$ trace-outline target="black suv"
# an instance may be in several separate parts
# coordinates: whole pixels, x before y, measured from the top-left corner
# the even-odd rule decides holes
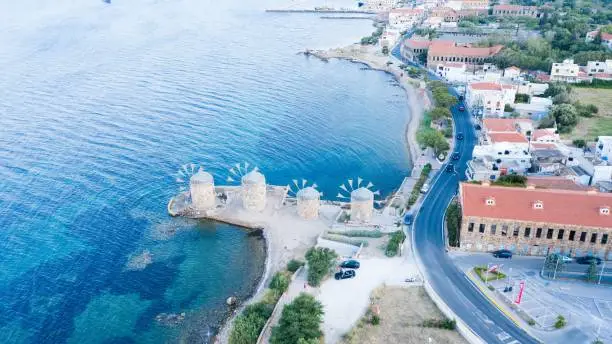
[[[593,261],[597,264],[595,265],[600,265],[602,261],[599,257],[589,256],[583,256],[585,257],[580,257],[576,258],[576,262],[579,264],[581,264],[590,265]]]
[[[492,252],[493,257],[500,258],[508,258],[508,259],[512,258],[512,252],[508,250],[503,249],[501,250],[497,250]]]
[[[355,270],[342,270],[344,271],[337,272],[334,276],[336,280],[346,279],[353,278],[357,275],[356,274]]]
[[[341,263],[340,267],[343,268],[353,269],[357,269],[361,266],[360,265],[359,261],[353,260],[348,260]]]

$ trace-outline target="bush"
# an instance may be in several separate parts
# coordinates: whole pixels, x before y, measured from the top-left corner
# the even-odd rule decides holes
[[[375,326],[380,324],[380,316],[375,314],[373,316],[372,314],[371,323],[372,325],[376,325]]]
[[[449,206],[446,212],[446,222],[448,237],[448,242],[450,246],[455,247],[459,247],[459,230],[461,222],[461,210],[460,205],[456,202],[452,202]]]
[[[554,325],[554,326],[556,329],[560,329],[566,326],[566,319],[561,315],[560,314],[557,318],[557,320]]]
[[[502,279],[506,277],[506,275],[500,272],[491,272],[487,273],[487,268],[486,266],[483,266],[479,267],[475,267],[474,270],[483,282],[490,282],[496,280]]]
[[[495,289],[496,288],[491,285],[489,285],[488,288],[489,290],[494,291]]]
[[[444,329],[451,330],[455,330],[456,328],[456,322],[455,320],[445,319],[427,319],[423,321],[422,325],[423,327],[434,328]]]
[[[312,286],[319,286],[323,278],[327,275],[334,264],[335,259],[337,258],[337,254],[333,250],[326,248],[315,248],[313,247],[307,251],[306,255],[306,259],[308,263],[308,283]]]
[[[515,97],[515,103],[529,103],[529,99],[531,97],[527,94],[523,94],[517,93]]]
[[[406,236],[404,232],[400,230],[392,233],[385,252],[386,256],[391,257],[393,257],[397,255],[399,249],[399,245],[405,240]]]
[[[514,110],[514,109],[511,105],[507,104],[505,104],[504,108],[504,112],[513,112]]]
[[[414,204],[417,200],[420,195],[420,191],[428,177],[431,171],[432,166],[428,162],[423,168],[420,176],[413,188],[410,196],[407,203],[407,208],[408,208]]]
[[[270,339],[270,344],[303,343],[315,343],[323,334],[320,327],[324,313],[322,304],[317,301],[313,296],[302,293],[283,308],[281,317],[277,326],[272,329],[272,335]]]
[[[290,277],[286,275],[288,274],[285,272],[277,272],[273,277],[271,281],[270,280],[269,288],[276,291],[279,295],[281,295],[287,290],[290,283]]]
[[[503,175],[505,176],[501,176],[494,182],[491,184],[502,186],[512,186],[510,187],[519,186],[526,187],[527,179],[527,177],[520,175]]]
[[[304,262],[303,262],[299,260],[291,259],[287,264],[287,270],[292,273],[296,272],[300,267],[304,265]]]
[[[528,323],[530,326],[534,326],[536,325],[536,321],[532,319],[530,319],[529,318]]]
[[[572,144],[578,148],[582,148],[586,147],[586,140],[582,139],[576,139],[572,141]]]
[[[368,241],[363,239],[349,237],[347,236],[332,234],[325,234],[321,237],[324,239],[338,242],[356,246],[360,246],[363,245],[364,247],[368,246]]]
[[[242,313],[235,319],[229,339],[229,344],[251,344],[256,342],[266,322],[272,314],[273,308],[275,306],[261,302],[247,306]]]

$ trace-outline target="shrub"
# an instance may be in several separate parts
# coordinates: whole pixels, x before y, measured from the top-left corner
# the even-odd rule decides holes
[[[450,246],[455,247],[459,247],[459,230],[461,222],[461,210],[460,205],[456,202],[452,202],[449,206],[446,212],[446,222],[448,237],[448,241]]]
[[[304,262],[303,262],[299,260],[291,259],[287,264],[287,270],[292,273],[296,272],[300,267],[304,265]]]
[[[340,235],[350,237],[360,237],[375,238],[379,238],[383,236],[384,234],[379,230],[350,230],[346,231],[330,231],[326,232],[329,234]]]
[[[565,318],[561,315],[560,314],[557,318],[557,320],[554,325],[554,326],[556,329],[560,329],[566,326],[566,322]]]
[[[496,288],[491,285],[489,285],[488,288],[489,290],[494,291],[495,289]]]
[[[417,200],[420,195],[420,190],[424,184],[428,177],[430,173],[432,168],[431,164],[427,163],[429,164],[424,165],[419,178],[415,184],[411,192],[411,194],[407,202],[407,206],[408,208],[414,204]]]
[[[324,239],[343,243],[356,246],[368,246],[368,244],[367,240],[360,239],[358,238],[354,238],[341,235],[331,234],[325,234],[321,237]]]
[[[500,272],[491,272],[487,273],[487,267],[485,266],[481,266],[479,267],[475,267],[474,270],[483,282],[488,282],[496,280],[505,278],[507,276],[506,275]]]
[[[333,250],[326,248],[315,248],[313,247],[307,251],[306,255],[306,259],[308,263],[308,283],[312,286],[318,286],[322,280],[328,273],[333,265],[334,261],[337,257],[337,254]]]
[[[527,177],[520,175],[503,175],[505,176],[501,176],[494,182],[493,183],[494,185],[505,186],[520,186],[525,187],[527,182]]]
[[[423,321],[422,325],[423,327],[436,328],[451,330],[455,330],[456,328],[456,322],[455,320],[445,319],[427,319]]]
[[[244,310],[235,320],[230,334],[229,341],[230,344],[251,344],[256,342],[258,337],[266,322],[271,315],[273,310],[273,305],[272,305],[261,302],[247,306]]]
[[[375,326],[380,324],[380,316],[375,314],[373,315],[372,316],[371,321],[370,321],[372,325],[376,325]]]
[[[509,104],[505,104],[504,109],[505,112],[513,112],[514,110],[514,108]]]
[[[270,289],[274,290],[280,295],[284,293],[287,290],[290,283],[290,278],[288,277],[286,272],[277,272],[275,274],[270,282],[269,287]]]
[[[313,296],[302,293],[283,308],[281,317],[277,326],[272,329],[272,335],[270,339],[270,344],[303,343],[314,343],[323,335],[320,326],[324,312],[322,304],[317,301]]]
[[[534,319],[530,319],[529,318],[528,323],[530,326],[534,326],[536,325],[536,321]]]
[[[586,140],[582,139],[576,139],[572,141],[572,144],[578,148],[582,148],[586,147]]]
[[[400,230],[392,233],[386,249],[385,254],[389,257],[393,257],[397,255],[399,247],[400,244],[405,240],[406,236],[404,232]]]

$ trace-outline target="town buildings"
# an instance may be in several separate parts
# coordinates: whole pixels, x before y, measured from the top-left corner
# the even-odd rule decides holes
[[[598,138],[595,146],[596,150],[596,155],[601,159],[607,161],[612,161],[612,136],[599,136]]]
[[[517,17],[522,16],[535,17],[539,17],[539,12],[537,6],[527,6],[515,5],[503,4],[501,5],[497,5],[493,6],[492,10],[492,14],[496,16],[509,17]]]
[[[373,1],[368,1],[366,2],[364,7],[369,10],[383,11],[388,10],[395,8],[398,4],[399,0],[371,0]]]
[[[601,35],[601,45],[607,47],[608,49],[612,49],[612,33],[608,33],[602,32]],[[599,30],[595,30],[587,33],[585,39],[587,43],[595,41],[599,33]]]
[[[550,76],[550,80],[554,82],[563,82],[574,83],[578,81],[579,71],[579,65],[575,64],[573,59],[567,59],[560,63],[553,63],[552,66]]]
[[[612,193],[600,193],[593,190],[584,191],[537,188],[533,185],[526,187],[513,187],[493,186],[486,182],[481,185],[461,182],[459,196],[462,212],[462,220],[459,237],[461,250],[472,251],[492,251],[498,249],[509,249],[517,254],[528,255],[546,255],[550,253],[560,253],[571,256],[595,255],[610,260],[612,256],[612,217],[610,213],[612,206]]]
[[[397,30],[407,30],[411,28],[421,22],[425,18],[425,13],[423,9],[409,8],[396,8],[389,11],[389,25],[393,28]]]
[[[491,47],[472,47],[469,45],[462,46],[452,41],[438,40],[440,41],[432,41],[428,48],[427,57],[427,67],[435,67],[441,62],[463,62],[467,64],[483,64],[485,60],[499,53],[503,47],[502,45],[498,45]]]
[[[470,109],[475,109],[477,108],[483,111],[483,116],[487,117],[492,116],[503,116],[505,104],[513,104],[518,89],[517,85],[495,83],[491,82],[474,82],[468,84],[466,88],[466,103]]]
[[[438,65],[436,70],[436,74],[445,79],[451,83],[460,83],[465,82],[466,78],[466,64],[462,62],[445,62],[447,63],[442,63]]]

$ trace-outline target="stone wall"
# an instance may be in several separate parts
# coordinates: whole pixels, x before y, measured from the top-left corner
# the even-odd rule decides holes
[[[463,217],[460,232],[460,249],[467,251],[491,251],[499,249],[508,249],[519,255],[538,255],[542,256],[548,253],[560,253],[571,256],[583,256],[588,254],[612,260],[612,228],[598,228],[542,223],[471,217]],[[602,238],[607,234],[607,242],[603,245]],[[591,242],[592,234],[596,234],[595,243]],[[572,241],[570,237],[572,232],[574,232]],[[584,232],[584,240],[580,240]],[[469,230],[473,223],[472,231]]]

